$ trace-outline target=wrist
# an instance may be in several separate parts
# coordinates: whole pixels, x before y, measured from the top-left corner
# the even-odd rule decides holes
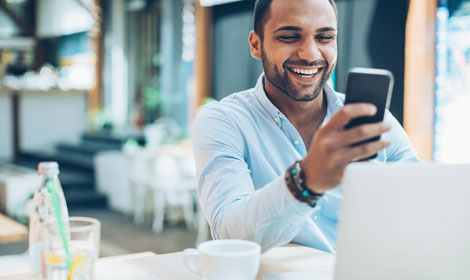
[[[317,201],[321,198],[322,194],[313,192],[309,189],[307,187],[305,183],[303,171],[299,161],[297,161],[287,169],[285,176],[285,181],[287,186],[289,190],[292,194],[298,201],[306,203],[310,206],[315,206]]]
[[[307,188],[312,192],[316,194],[322,195],[325,191],[323,187],[322,187],[317,184],[316,183],[314,179],[314,174],[310,174],[309,170],[310,169],[306,168],[309,164],[307,163],[308,159],[304,158],[304,159],[300,161],[300,165],[303,171],[304,178],[304,182]]]

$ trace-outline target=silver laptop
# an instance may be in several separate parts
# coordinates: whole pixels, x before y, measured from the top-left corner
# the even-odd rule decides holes
[[[344,197],[341,210],[338,237],[338,252],[334,280],[398,280],[470,279],[470,165],[448,165],[425,163],[383,165],[358,163],[347,168],[344,180]]]

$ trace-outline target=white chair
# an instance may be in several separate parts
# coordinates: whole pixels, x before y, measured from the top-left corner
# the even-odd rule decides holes
[[[152,165],[155,155],[155,151],[150,149],[137,147],[124,149],[124,153],[127,157],[129,170],[129,181],[131,189],[133,205],[133,215],[135,223],[141,225],[145,223],[145,219],[147,200],[149,189],[148,183],[150,180],[152,172]]]
[[[174,211],[182,208],[185,223],[188,229],[198,231],[196,245],[208,239],[208,226],[197,200],[197,188],[195,164],[192,151],[187,144],[186,147],[178,146],[163,146],[158,149],[135,147],[129,148],[124,151],[129,163],[129,179],[133,194],[134,220],[135,224],[144,224],[147,211],[149,199],[153,199],[153,213],[152,230],[156,233],[161,233],[164,226],[165,217],[172,213],[178,213]]]
[[[197,210],[197,205],[195,201],[196,185],[194,161],[191,154],[185,153],[185,149],[177,146],[168,146],[159,150],[154,160],[153,171],[149,185],[154,190],[154,217],[152,225],[153,232],[160,233],[163,229],[166,207],[177,208],[182,208],[185,222],[188,229],[193,230],[197,228],[196,214]]]
[[[179,136],[182,132],[180,127],[174,119],[167,117],[160,117],[151,124],[146,125],[143,130],[147,148],[148,147],[159,147],[166,144],[176,143]]]

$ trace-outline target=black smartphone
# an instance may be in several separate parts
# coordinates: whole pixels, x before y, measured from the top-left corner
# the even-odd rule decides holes
[[[345,100],[345,104],[356,103],[373,103],[377,108],[377,112],[374,116],[360,117],[352,120],[344,127],[347,129],[363,124],[379,122],[384,119],[385,110],[389,108],[394,82],[394,76],[390,71],[382,69],[364,68],[353,68],[348,73],[345,92],[346,96]],[[366,143],[378,140],[381,137],[375,137],[353,144],[353,146],[357,146]],[[375,158],[377,154],[372,156],[361,160],[367,160]]]

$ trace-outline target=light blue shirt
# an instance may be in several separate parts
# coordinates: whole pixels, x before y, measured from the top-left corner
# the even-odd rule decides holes
[[[200,204],[210,226],[213,239],[229,238],[251,240],[260,244],[264,250],[292,242],[329,252],[335,252],[339,209],[343,194],[341,186],[326,192],[313,208],[295,199],[286,186],[284,175],[287,168],[307,155],[307,150],[299,133],[286,117],[270,102],[263,88],[263,75],[261,75],[255,88],[233,94],[218,102],[212,102],[203,107],[196,118],[193,129],[193,145],[196,161],[198,181],[198,195]],[[384,121],[392,126],[392,130],[383,135],[391,141],[390,145],[379,153],[375,160],[380,162],[395,161],[417,161],[416,152],[410,143],[404,130],[394,117],[387,110]],[[326,85],[325,90],[328,105],[324,124],[343,106],[344,96],[333,91],[330,87]]]

